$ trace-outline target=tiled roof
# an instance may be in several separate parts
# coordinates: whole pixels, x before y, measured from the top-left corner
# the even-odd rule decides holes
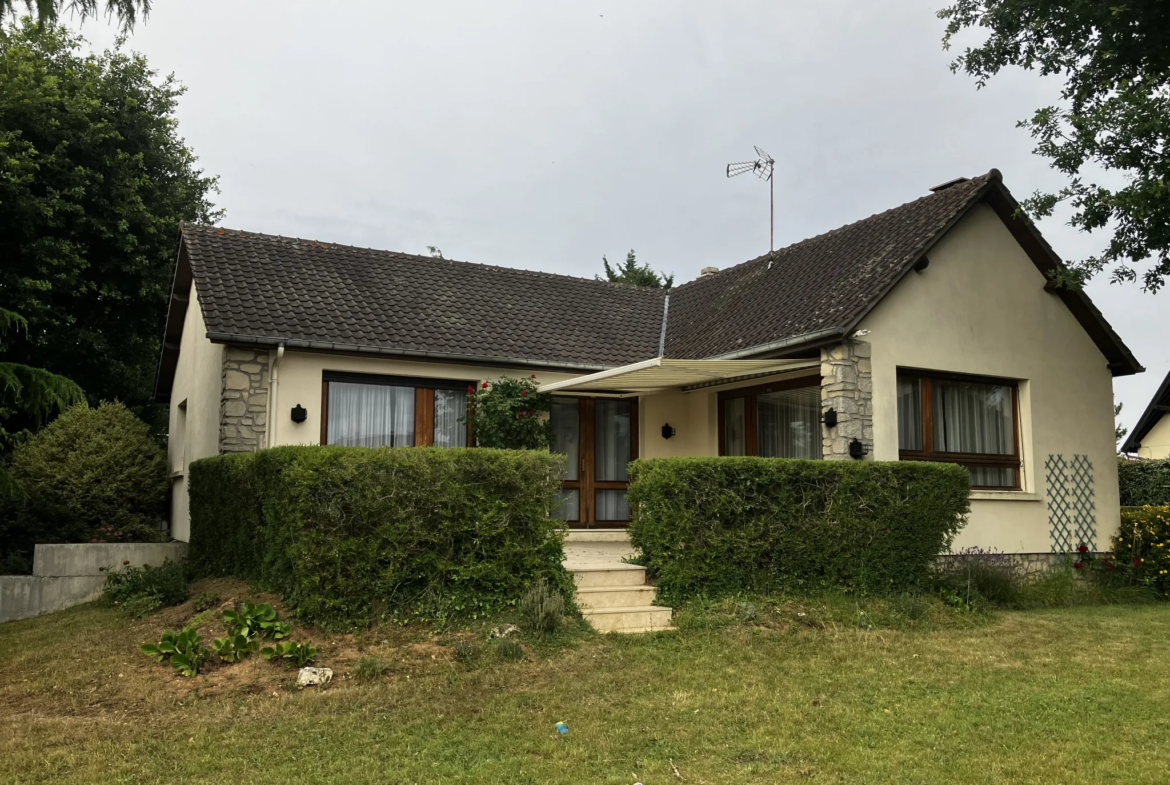
[[[1166,407],[1170,407],[1170,374],[1169,372],[1149,402],[1147,407],[1128,436],[1121,449],[1123,453],[1137,453],[1143,440],[1147,435],[1161,420],[1167,413]]]
[[[663,291],[586,279],[201,226],[184,226],[182,234],[209,334],[322,344],[338,348],[389,349],[411,354],[426,354],[604,367],[638,361],[658,355],[664,296]]]
[[[741,351],[824,331],[846,329],[869,310],[944,229],[978,199],[992,174],[963,181],[906,204],[686,284],[671,294],[666,357],[705,358]]]
[[[156,388],[158,398],[169,397],[190,283],[196,283],[209,335],[215,341],[347,351],[365,351],[595,369],[632,363],[660,356],[665,292],[601,281],[200,226],[185,226]],[[983,200],[993,207],[1043,274],[1061,262],[1033,226],[1017,216],[1017,206],[995,169],[983,176],[948,182],[920,199],[672,289],[665,338],[665,357],[686,359],[753,354],[845,335],[972,205]],[[1103,352],[1114,375],[1139,372],[1141,366],[1082,291],[1055,290]]]

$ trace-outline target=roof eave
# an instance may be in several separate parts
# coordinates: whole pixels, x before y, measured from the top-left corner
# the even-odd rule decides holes
[[[615,366],[604,364],[495,356],[461,354],[344,343],[306,340],[297,338],[208,331],[207,338],[213,343],[273,348],[282,344],[288,349],[300,349],[316,352],[404,357],[499,366],[516,366],[578,372],[596,372],[606,370]]]
[[[1147,407],[1122,445],[1121,452],[1126,453],[1137,453],[1142,440],[1162,418],[1167,413],[1157,407],[1170,404],[1170,374],[1169,372],[1149,402]]]
[[[192,273],[180,226],[180,235],[163,339],[160,349],[160,354],[154,389],[154,397],[157,402],[164,403],[169,402],[179,357],[179,352],[192,286]]]

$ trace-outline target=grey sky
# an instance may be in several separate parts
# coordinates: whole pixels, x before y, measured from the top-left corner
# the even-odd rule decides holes
[[[1061,184],[1014,122],[1055,99],[1059,84],[1022,73],[1004,74],[980,92],[968,77],[950,74],[936,4],[882,0],[822,0],[818,2],[697,2],[689,0],[578,2],[349,2],[156,0],[154,12],[129,41],[162,73],[173,72],[189,88],[180,108],[181,130],[209,173],[219,174],[228,227],[420,253],[437,244],[448,258],[590,276],[599,271],[602,253],[619,260],[632,247],[640,259],[686,282],[705,265],[729,266],[764,253],[768,243],[768,187],[751,176],[725,180],[725,163],[751,158],[754,143],[777,157],[777,246],[797,241],[918,197],[936,183],[998,167],[1016,197]],[[1090,294],[1148,371],[1114,383],[1130,426],[1170,367],[1170,341],[1166,341],[1166,297],[1108,284],[1104,276],[1089,287]],[[1066,259],[1092,254],[1104,239],[1080,235],[1055,218],[1040,227]],[[113,28],[88,22],[81,31],[98,46],[113,41]]]

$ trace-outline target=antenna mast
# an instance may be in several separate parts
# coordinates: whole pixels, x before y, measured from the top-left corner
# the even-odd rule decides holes
[[[770,187],[770,240],[769,251],[774,250],[774,180],[773,176],[775,160],[771,155],[757,146],[753,147],[758,155],[757,160],[727,164],[726,177],[731,178],[751,171],[760,179],[768,182]]]

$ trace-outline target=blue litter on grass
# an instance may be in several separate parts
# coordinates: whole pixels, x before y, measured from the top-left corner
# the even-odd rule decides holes
[[[568,728],[565,722],[561,721],[561,722],[556,723],[555,727],[558,733],[563,734],[568,733]]]

